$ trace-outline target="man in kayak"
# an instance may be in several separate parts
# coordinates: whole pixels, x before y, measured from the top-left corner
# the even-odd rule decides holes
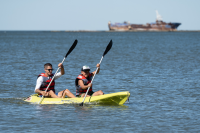
[[[61,62],[60,64],[59,62],[58,66],[61,70],[60,72],[55,75],[54,79],[48,89],[46,93],[45,91],[52,79],[54,75],[53,73],[52,75],[53,68],[52,70],[52,65],[50,63],[46,63],[44,66],[44,69],[45,73],[42,73],[38,76],[35,89],[35,93],[39,93],[37,94],[42,95],[46,97],[57,98],[65,98],[65,96],[67,96],[71,98],[75,98],[75,97],[68,89],[61,91],[57,93],[55,93],[55,81],[53,81],[59,78],[63,75],[65,74],[64,68]]]
[[[90,87],[89,91],[88,92],[87,97],[90,96],[94,96],[103,95],[104,93],[100,90],[96,92],[93,92],[92,89],[92,85],[91,83],[93,75],[94,77],[95,71],[91,73],[90,72],[90,67],[88,66],[83,66],[81,70],[81,74],[77,77],[75,81],[76,91],[76,96],[79,97],[84,97],[87,91],[88,87]],[[100,64],[97,64],[96,67],[98,67],[98,70],[96,74],[98,74],[100,70]]]

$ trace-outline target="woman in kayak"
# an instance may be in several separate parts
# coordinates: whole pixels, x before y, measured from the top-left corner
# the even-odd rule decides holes
[[[91,80],[92,82],[92,77],[94,76],[95,72],[95,71],[91,73],[90,72],[90,67],[88,66],[83,66],[81,70],[81,74],[77,77],[75,81],[76,91],[76,96],[79,97],[84,97],[86,92],[87,92],[88,87],[90,87],[89,91],[88,92],[87,97],[90,96],[94,96],[103,95],[104,93],[100,90],[96,92],[93,92],[92,87]],[[97,64],[96,67],[98,67],[98,70],[96,74],[98,74],[100,70],[100,64]]]
[[[50,63],[46,63],[44,66],[44,69],[45,73],[42,73],[38,76],[35,89],[35,93],[39,93],[37,94],[45,96],[47,97],[56,98],[65,98],[65,96],[67,96],[71,98],[75,98],[75,97],[68,89],[61,91],[57,93],[55,93],[55,81],[53,81],[59,78],[63,75],[65,74],[64,68],[61,62],[60,64],[59,62],[58,66],[61,70],[61,72],[57,73],[54,78],[54,79],[48,89],[46,93],[45,91],[52,79],[54,75],[52,72],[53,71],[52,66]]]

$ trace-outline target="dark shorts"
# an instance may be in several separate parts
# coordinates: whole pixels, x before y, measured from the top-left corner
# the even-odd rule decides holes
[[[92,96],[94,92],[93,91],[89,91],[87,95],[88,95]],[[86,93],[81,93],[78,95],[76,95],[76,97],[80,97],[84,94]]]

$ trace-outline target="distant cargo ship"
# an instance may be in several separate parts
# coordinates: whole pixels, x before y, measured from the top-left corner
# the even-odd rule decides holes
[[[129,22],[119,23],[111,24],[109,21],[108,26],[110,31],[176,31],[179,25],[181,25],[181,23],[170,23],[172,22],[168,23],[164,22],[163,23],[161,15],[160,15],[157,10],[156,13],[156,22],[152,23],[147,23],[146,25],[138,24],[130,24]]]

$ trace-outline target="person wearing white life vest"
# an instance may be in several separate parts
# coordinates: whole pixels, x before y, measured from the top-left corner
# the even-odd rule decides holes
[[[50,63],[46,63],[44,66],[44,69],[45,73],[41,73],[38,77],[36,82],[35,93],[39,93],[37,94],[42,95],[46,97],[57,98],[65,98],[65,96],[67,96],[71,98],[75,98],[75,96],[67,89],[64,90],[57,93],[56,94],[55,87],[55,81],[53,81],[59,78],[63,75],[65,74],[64,68],[61,62],[60,64],[59,62],[58,66],[61,70],[60,72],[55,75],[54,79],[46,92],[45,91],[52,79],[54,75],[52,72],[53,70],[52,65]]]
[[[75,81],[76,91],[76,96],[79,97],[84,97],[87,91],[88,87],[90,87],[89,91],[88,92],[87,97],[92,96],[96,96],[105,94],[100,90],[95,92],[93,92],[92,87],[91,80],[92,82],[92,79],[93,75],[94,77],[95,71],[91,73],[90,72],[90,67],[88,66],[83,66],[81,70],[81,74],[77,77]],[[100,64],[97,64],[96,67],[98,67],[98,70],[96,74],[98,74],[100,70]]]

